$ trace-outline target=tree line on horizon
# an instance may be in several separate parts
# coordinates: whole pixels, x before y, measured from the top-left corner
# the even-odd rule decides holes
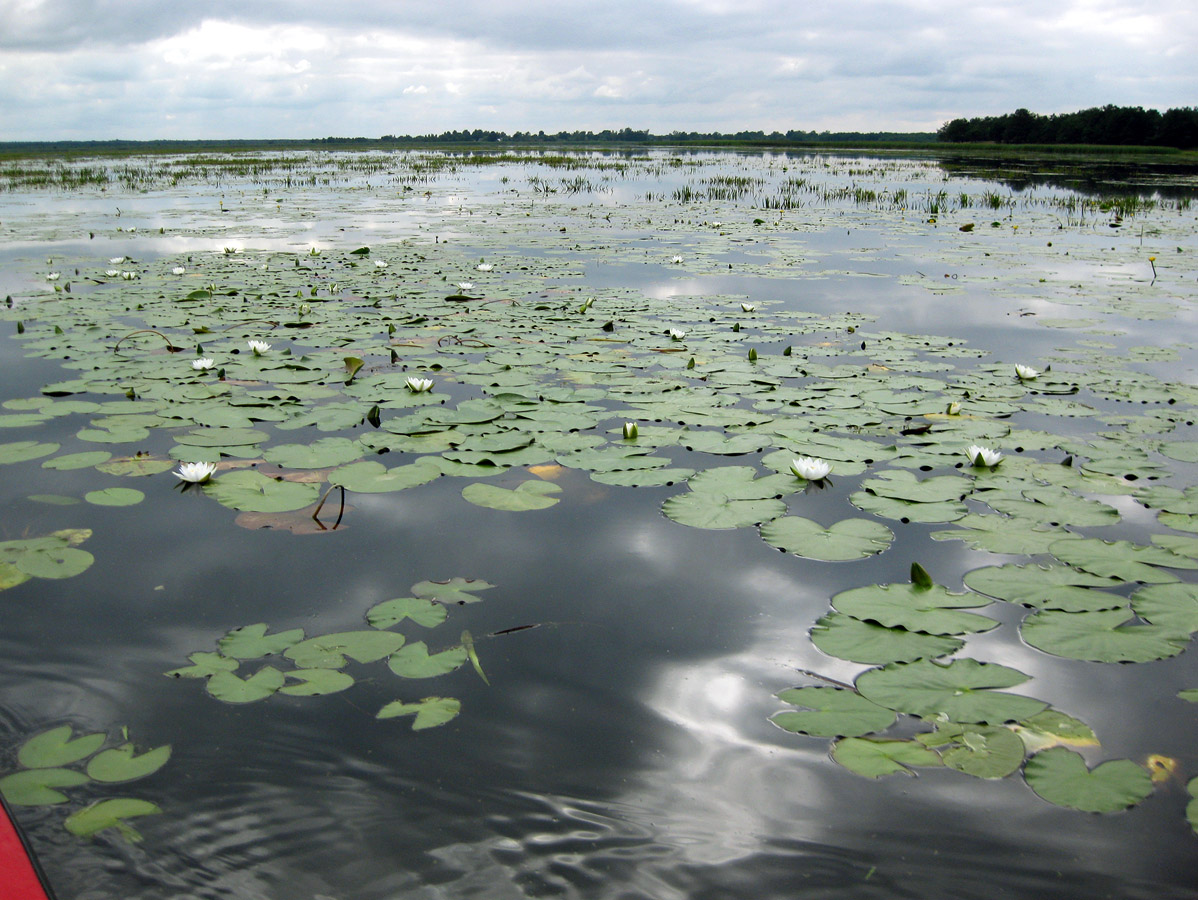
[[[1173,147],[1186,150],[1198,147],[1198,107],[1169,108],[1165,113],[1152,109],[1107,105],[1069,113],[1041,115],[1020,107],[1013,113],[996,116],[952,119],[937,131],[939,141],[959,143],[984,142],[1015,144],[1086,144]]]
[[[676,130],[665,134],[653,134],[649,130],[625,129],[606,129],[596,132],[580,130],[551,132],[518,131],[511,133],[482,129],[447,131],[441,133],[412,136],[387,134],[378,139],[384,142],[430,144],[508,143],[524,145],[547,144],[593,144],[616,143],[666,144],[685,143],[720,143],[725,142],[767,144],[900,141],[905,142],[932,142],[937,138],[933,132],[824,132],[792,130],[786,132],[742,131],[733,133],[685,131]],[[329,142],[346,140],[342,138],[325,138]]]

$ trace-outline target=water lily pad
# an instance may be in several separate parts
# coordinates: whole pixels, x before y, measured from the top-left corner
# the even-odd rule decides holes
[[[959,723],[998,724],[1025,719],[1045,709],[1048,704],[1035,699],[999,691],[994,688],[1012,687],[1028,680],[1028,676],[1018,670],[992,663],[981,663],[971,659],[958,659],[945,664],[925,660],[908,663],[898,663],[867,671],[857,678],[856,687],[867,699],[897,711],[928,718],[947,717],[948,721]]]
[[[86,451],[59,456],[45,461],[41,464],[42,468],[64,471],[93,467],[110,459],[112,454],[107,451]]]
[[[405,640],[403,635],[393,632],[374,630],[335,633],[314,637],[293,645],[284,652],[285,656],[301,668],[340,668],[346,665],[346,657],[364,663],[373,662],[388,656],[400,648]]]
[[[1152,793],[1153,788],[1150,775],[1147,770],[1129,760],[1114,760],[1103,763],[1092,770],[1088,769],[1084,760],[1078,753],[1062,748],[1052,748],[1037,754],[1029,759],[1024,770],[1025,779],[1034,792],[1049,802],[1056,805],[1088,812],[1108,813],[1134,806]]]
[[[444,606],[432,600],[418,597],[406,597],[388,600],[374,606],[367,613],[367,619],[371,626],[381,629],[389,628],[408,618],[426,628],[435,627],[446,620],[448,613]]]
[[[388,663],[391,670],[399,676],[409,678],[428,678],[454,671],[467,661],[467,652],[464,647],[458,646],[430,655],[427,646],[424,642],[415,642],[406,645],[390,656]]]
[[[265,622],[234,628],[218,641],[221,655],[234,659],[252,659],[280,653],[304,639],[304,629],[294,629],[267,635],[268,626]]]
[[[1173,583],[1142,588],[1131,595],[1131,608],[1137,615],[1153,625],[1181,634],[1198,632],[1198,585],[1191,583]]]
[[[1021,739],[1029,752],[1037,752],[1052,746],[1094,747],[1100,745],[1097,737],[1091,728],[1079,720],[1050,708],[1011,727],[1012,731]]]
[[[834,687],[817,686],[786,690],[776,695],[784,702],[801,708],[805,711],[787,711],[777,713],[770,718],[774,724],[787,731],[821,737],[853,737],[885,730],[896,720],[894,712],[874,704],[853,691]]]
[[[232,509],[256,512],[282,512],[300,509],[316,502],[320,496],[320,488],[318,484],[300,483],[270,478],[254,470],[243,469],[227,472],[203,484],[203,491],[222,505]]]
[[[857,774],[871,779],[894,774],[914,775],[910,767],[936,767],[942,765],[941,756],[913,741],[872,739],[857,737],[846,737],[836,742],[831,750],[834,761]]]
[[[1053,542],[1047,550],[1063,562],[1099,576],[1151,584],[1178,581],[1176,576],[1162,570],[1160,566],[1182,569],[1198,569],[1198,562],[1182,557],[1163,548],[1135,544],[1129,541],[1106,541],[1088,538],[1069,538]]]
[[[966,543],[971,549],[988,551],[994,553],[1030,555],[1042,552],[1047,544],[1068,533],[1061,529],[1049,528],[1039,524],[1034,525],[1023,519],[994,515],[968,514],[955,520],[953,530],[933,532],[930,536],[936,541],[960,540]]]
[[[336,669],[316,668],[307,668],[285,672],[286,677],[296,679],[299,683],[288,683],[279,689],[280,693],[296,696],[315,696],[339,692],[352,686],[354,681],[353,677]]]
[[[875,622],[886,627],[900,627],[908,630],[940,635],[957,635],[987,631],[995,627],[998,623],[987,617],[958,610],[988,605],[988,601],[975,595],[951,593],[937,584],[926,587],[915,584],[882,584],[847,590],[832,597],[832,606],[840,612],[863,621]]]
[[[125,840],[135,843],[142,839],[140,833],[126,823],[126,819],[149,815],[161,814],[162,810],[157,805],[145,800],[130,798],[111,798],[102,800],[74,813],[66,819],[64,825],[72,834],[82,837],[89,837],[109,828],[116,828]]]
[[[61,445],[55,443],[32,441],[19,441],[0,444],[0,464],[11,464],[40,458],[55,453]]]
[[[0,779],[0,793],[8,804],[15,806],[33,806],[52,805],[66,802],[69,798],[55,788],[72,787],[87,783],[90,778],[77,770],[61,768],[39,768],[15,772]]]
[[[412,730],[421,730],[442,725],[456,717],[460,713],[461,702],[454,698],[438,697],[428,697],[416,703],[406,703],[402,701],[393,701],[387,704],[376,714],[377,718],[391,718],[410,715],[415,715]]]
[[[113,487],[89,492],[84,495],[84,499],[93,505],[118,507],[136,505],[144,499],[145,495],[142,491],[129,488]]]
[[[1190,633],[1163,625],[1145,625],[1133,624],[1134,615],[1126,608],[1083,612],[1041,611],[1028,616],[1020,627],[1021,635],[1028,644],[1050,654],[1075,659],[1099,662],[1143,662],[1171,657],[1183,651],[1189,642]]]
[[[104,744],[106,737],[103,733],[92,733],[73,738],[73,728],[69,725],[63,725],[31,737],[23,744],[18,752],[18,763],[27,768],[60,767],[83,759],[94,753]]]
[[[440,471],[432,465],[420,462],[388,468],[376,461],[361,461],[342,466],[329,474],[329,484],[344,486],[347,490],[359,493],[382,493],[402,490],[428,483],[440,477]]]
[[[240,667],[238,661],[213,652],[196,652],[189,655],[188,659],[194,664],[164,673],[169,677],[180,678],[207,678],[221,672],[231,672]]]
[[[481,598],[474,596],[475,592],[496,587],[480,579],[468,579],[460,577],[455,577],[444,581],[423,581],[413,585],[411,589],[414,596],[433,600],[446,605],[461,605],[480,602]]]
[[[73,577],[87,570],[95,562],[92,553],[68,546],[53,546],[34,549],[19,556],[15,562],[16,568],[30,576],[52,579],[60,579]]]
[[[812,642],[823,652],[841,659],[873,665],[882,665],[893,662],[904,662],[950,655],[964,646],[959,638],[913,632],[900,628],[889,628],[870,622],[862,621],[840,613],[832,613],[819,619],[810,632]]]
[[[16,566],[8,562],[0,562],[0,590],[6,590],[28,581],[32,576],[19,570]]]
[[[463,498],[477,506],[504,511],[526,511],[544,509],[559,503],[559,499],[548,495],[560,493],[561,487],[552,483],[538,480],[523,482],[511,490],[488,484],[477,482],[466,486],[462,491]]]
[[[1024,760],[1025,750],[1024,744],[1017,735],[1007,728],[987,726],[970,726],[961,729],[953,739],[955,746],[941,751],[941,755],[945,766],[975,777],[986,779],[1001,779],[1017,770]]]
[[[1032,607],[1074,612],[1110,609],[1126,605],[1126,598],[1100,589],[1119,585],[1118,580],[1097,576],[1068,566],[1007,565],[981,568],[966,573],[963,580],[967,586],[986,595],[1010,602]]]
[[[360,442],[342,437],[331,437],[319,439],[310,444],[281,444],[268,448],[263,455],[267,461],[284,468],[324,468],[343,465],[359,459],[365,454],[366,450]]]
[[[114,783],[134,780],[151,774],[164,766],[171,756],[171,745],[165,745],[137,754],[132,743],[125,743],[119,747],[102,751],[88,761],[87,775],[95,781],[107,783]]]
[[[219,671],[213,674],[207,683],[207,690],[214,698],[231,703],[250,703],[267,698],[283,686],[285,679],[282,672],[270,666],[266,666],[245,679],[241,678],[230,671]]]
[[[162,473],[174,467],[174,461],[147,456],[137,457],[126,457],[102,461],[94,465],[98,470],[107,474],[122,476],[148,476]],[[92,456],[95,454],[78,454],[82,456]]]
[[[893,532],[883,524],[866,519],[846,519],[834,523],[826,529],[813,520],[794,516],[785,516],[761,525],[761,536],[770,545],[804,558],[828,561],[844,561],[864,558],[886,551],[894,538]]]

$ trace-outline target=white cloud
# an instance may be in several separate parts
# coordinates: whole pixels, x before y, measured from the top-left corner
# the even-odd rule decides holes
[[[449,5],[423,0],[403,4],[366,0],[355,7],[357,27],[327,4],[300,0],[283,5],[212,0],[198,7],[129,0],[117,7],[99,0],[0,0],[0,127],[4,139],[132,137],[275,137],[428,132],[479,126],[516,130],[645,127],[655,130],[828,129],[932,130],[949,117],[1008,112],[1020,106],[1051,113],[1107,103],[1157,107],[1192,105],[1198,93],[1198,71],[1185,49],[1198,41],[1198,20],[1189,1],[1078,0],[1046,6],[1036,0],[979,6],[936,0],[848,0],[838,6],[797,6],[780,0],[618,0],[600,5],[541,0],[465,0]],[[412,101],[435,94],[438,103]]]

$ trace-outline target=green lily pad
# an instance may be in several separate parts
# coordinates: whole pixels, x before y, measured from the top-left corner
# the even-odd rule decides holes
[[[556,498],[547,495],[561,493],[561,487],[550,482],[536,480],[523,482],[511,490],[480,482],[469,484],[462,491],[463,498],[477,506],[504,511],[526,511],[544,509],[554,505],[560,501]]]
[[[33,806],[52,805],[67,802],[68,797],[55,788],[72,787],[87,783],[90,779],[83,773],[73,769],[57,768],[38,768],[15,772],[0,779],[0,793],[8,804],[15,806]]]
[[[107,474],[130,477],[155,475],[172,469],[175,464],[173,460],[163,459],[147,456],[140,457],[127,457],[102,461],[95,465],[98,470]],[[78,454],[82,456],[91,456],[94,454]]]
[[[93,467],[110,459],[112,454],[107,451],[88,451],[62,455],[45,461],[41,464],[42,468],[64,471]]]
[[[1036,754],[1029,759],[1024,770],[1025,779],[1034,792],[1047,801],[1056,805],[1088,812],[1108,813],[1134,806],[1152,793],[1153,787],[1150,775],[1147,770],[1129,760],[1115,760],[1106,762],[1090,770],[1079,753],[1062,748],[1052,748]]]
[[[196,652],[188,655],[193,665],[169,671],[165,673],[168,677],[181,678],[208,678],[220,672],[231,672],[240,667],[238,661],[213,652]]]
[[[859,775],[874,778],[895,774],[914,775],[910,767],[936,767],[942,765],[941,756],[913,741],[872,739],[857,737],[846,737],[836,742],[832,748],[832,757],[839,764]]]
[[[19,570],[15,565],[7,562],[0,562],[0,590],[6,590],[28,581],[32,576]]]
[[[1117,586],[1120,582],[1066,566],[1006,565],[981,568],[966,573],[963,580],[967,586],[986,595],[1010,602],[1037,608],[1074,612],[1110,609],[1126,605],[1126,598],[1100,589],[1106,587]]]
[[[1067,533],[1063,530],[1051,528],[1038,524],[1032,525],[1026,520],[995,515],[968,514],[955,520],[953,530],[939,531],[931,533],[932,539],[937,541],[960,540],[966,543],[971,549],[988,551],[994,553],[1030,555],[1042,552],[1047,544]]]
[[[223,656],[235,659],[252,659],[280,653],[304,639],[304,629],[294,629],[267,635],[268,626],[265,622],[234,628],[217,642]]]
[[[349,675],[336,669],[316,668],[307,668],[286,672],[286,677],[295,679],[300,683],[289,683],[279,689],[280,693],[296,696],[315,696],[339,692],[354,685],[354,679]]]
[[[893,531],[880,523],[863,519],[846,519],[834,523],[826,529],[813,520],[794,516],[785,516],[761,525],[761,537],[770,545],[800,557],[826,561],[845,561],[865,558],[886,551],[894,538]]]
[[[264,457],[267,461],[284,468],[315,469],[342,465],[360,459],[367,450],[357,441],[342,437],[321,438],[311,444],[282,444],[271,447],[264,452]]]
[[[1141,588],[1131,595],[1131,608],[1139,616],[1153,625],[1180,634],[1198,632],[1198,585],[1191,583],[1172,583]]]
[[[392,654],[404,644],[404,635],[393,632],[373,630],[335,633],[310,638],[293,645],[284,651],[284,655],[300,668],[340,668],[346,665],[346,657],[362,663],[374,662]]]
[[[232,509],[254,512],[282,512],[300,509],[316,502],[321,495],[319,484],[302,483],[272,479],[252,470],[234,470],[202,484],[203,492],[222,505]]]
[[[1099,662],[1144,662],[1171,657],[1183,651],[1189,643],[1190,634],[1167,626],[1132,624],[1133,614],[1126,608],[1084,612],[1040,611],[1026,617],[1020,629],[1021,635],[1028,644],[1050,654],[1069,658]]]
[[[903,523],[945,523],[957,521],[967,515],[969,508],[961,501],[918,502],[876,495],[866,491],[856,491],[849,496],[849,501],[859,509],[882,517],[899,521]]]
[[[1028,680],[1028,676],[1014,669],[991,663],[981,663],[971,659],[958,659],[945,664],[924,660],[908,663],[897,663],[863,673],[856,679],[856,687],[867,699],[898,712],[934,719],[946,717],[948,721],[963,724],[998,724],[1021,721],[1045,709],[1048,704],[1035,699],[993,689],[1014,686]]]
[[[416,703],[406,703],[402,701],[394,701],[385,705],[376,715],[377,718],[390,718],[411,715],[416,716],[411,730],[421,730],[442,725],[456,717],[460,711],[460,701],[454,698],[438,697],[428,697]]]
[[[92,554],[74,547],[66,546],[57,546],[32,550],[19,556],[14,563],[19,570],[30,576],[52,579],[62,579],[76,576],[89,568],[95,560]]]
[[[810,632],[812,643],[824,653],[846,660],[873,665],[882,665],[893,662],[904,662],[950,655],[960,649],[964,642],[958,638],[914,632],[899,628],[889,628],[870,622],[862,621],[840,613],[832,613],[819,619]]]
[[[1198,569],[1198,562],[1178,555],[1160,547],[1138,545],[1128,541],[1108,541],[1086,538],[1070,538],[1054,542],[1047,549],[1061,561],[1099,576],[1152,584],[1178,581],[1177,577],[1157,567],[1185,569]]]
[[[446,605],[461,605],[480,602],[481,598],[474,596],[475,592],[492,588],[496,586],[479,579],[470,579],[456,577],[443,581],[423,581],[413,585],[411,589],[415,597],[433,600]]]
[[[431,600],[417,597],[405,597],[385,601],[372,607],[367,613],[367,620],[372,627],[383,629],[389,628],[408,618],[426,628],[435,627],[446,620],[448,613],[444,606]]]
[[[88,492],[83,496],[86,501],[94,505],[118,507],[136,505],[144,499],[145,495],[142,491],[129,488],[112,487]]]
[[[92,758],[87,765],[87,775],[95,781],[107,783],[116,783],[134,780],[151,774],[164,766],[171,756],[171,745],[164,745],[147,751],[141,754],[136,754],[132,743],[126,743],[117,748],[102,751]]]
[[[406,645],[390,656],[387,664],[395,674],[407,678],[428,678],[454,671],[467,661],[467,651],[463,646],[453,647],[438,653],[430,655],[425,642],[415,642]]]
[[[989,605],[989,600],[974,594],[952,593],[940,585],[925,587],[914,584],[885,584],[853,589],[839,593],[832,598],[832,606],[840,612],[860,620],[873,622],[889,628],[897,627],[935,635],[958,635],[988,631],[999,624],[994,620],[974,613],[963,612],[959,610]]]
[[[132,798],[112,798],[100,801],[74,813],[66,819],[64,825],[72,834],[82,837],[89,837],[109,828],[116,828],[125,840],[135,843],[142,839],[140,833],[126,823],[125,819],[149,815],[161,814],[162,810],[156,805],[148,801]]]
[[[244,703],[253,702],[267,698],[283,686],[285,679],[283,673],[270,666],[266,666],[244,680],[230,671],[219,671],[213,674],[207,684],[207,690],[214,698],[231,703]]]
[[[957,745],[942,751],[941,755],[945,766],[975,777],[986,779],[1001,779],[1016,771],[1023,762],[1025,753],[1024,742],[1009,728],[986,726],[972,726],[961,729],[954,741]]]
[[[802,708],[806,711],[787,711],[777,713],[770,718],[774,724],[786,731],[822,737],[853,737],[885,730],[896,720],[894,712],[874,704],[853,691],[832,687],[817,686],[787,690],[776,695],[784,702]]]
[[[63,766],[83,759],[94,753],[104,744],[106,737],[103,733],[92,733],[73,738],[73,728],[69,725],[63,725],[31,737],[23,744],[18,752],[18,763],[27,768],[50,768]]]
[[[56,443],[29,441],[19,441],[0,444],[0,464],[11,464],[40,458],[54,453],[59,449],[60,445]]]
[[[428,483],[439,477],[441,473],[434,466],[421,462],[394,467],[389,469],[376,461],[361,461],[348,464],[336,469],[328,475],[330,484],[344,486],[347,490],[359,493],[379,493],[403,490]]]

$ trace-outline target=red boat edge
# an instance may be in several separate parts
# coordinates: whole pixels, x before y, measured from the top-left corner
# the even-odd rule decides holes
[[[55,900],[54,895],[34,854],[2,795],[0,795],[0,894],[7,900]]]

